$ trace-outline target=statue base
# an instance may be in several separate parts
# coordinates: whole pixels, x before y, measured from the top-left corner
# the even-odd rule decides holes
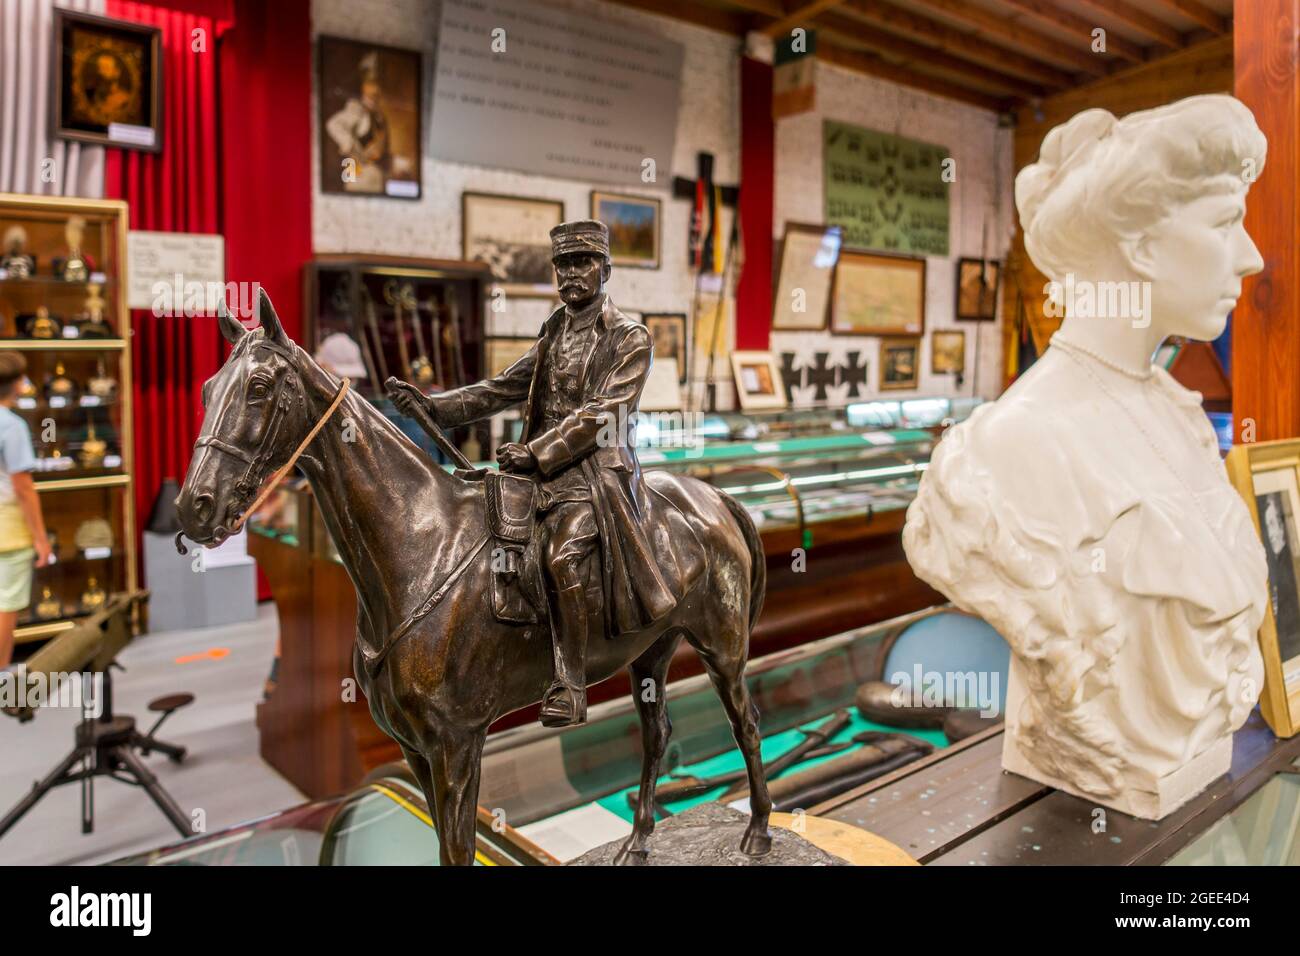
[[[1006,710],[1006,727],[1003,738],[1002,766],[1005,770],[1068,793],[1094,804],[1123,812],[1140,819],[1159,820],[1169,815],[1203,790],[1213,781],[1229,771],[1232,759],[1233,739],[1231,734],[1222,738],[1178,769],[1155,780],[1153,786],[1144,786],[1134,783],[1117,796],[1106,798],[1081,790],[1070,782],[1040,770],[1026,758],[1018,744],[1019,737],[1014,719],[1023,696],[1023,684],[1018,672],[1018,664],[1013,655],[1008,680]]]
[[[753,858],[741,853],[740,842],[750,819],[748,814],[717,803],[703,803],[658,823],[648,842],[648,854],[643,866],[709,866],[728,865],[751,866],[848,866],[848,862],[821,849],[797,833],[777,826],[771,826],[772,850],[763,857]],[[590,866],[611,865],[624,842],[620,839],[597,847],[569,862],[569,866]]]

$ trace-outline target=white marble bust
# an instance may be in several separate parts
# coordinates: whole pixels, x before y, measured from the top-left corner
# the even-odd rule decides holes
[[[1247,188],[1263,167],[1267,143],[1247,107],[1228,95],[1196,96],[1118,120],[1105,110],[1089,109],[1048,133],[1038,160],[1017,175],[1016,196],[1028,254],[1051,280],[1066,319],[1046,352],[1000,399],[981,408],[942,439],[908,514],[902,541],[915,572],[962,608],[982,616],[1008,640],[1012,650],[1003,767],[1143,818],[1163,817],[1229,768],[1232,732],[1243,723],[1258,698],[1263,674],[1256,638],[1267,598],[1266,559],[1244,504],[1229,483],[1199,398],[1150,361],[1155,349],[1170,334],[1206,341],[1220,335],[1246,276],[1262,269],[1262,259],[1242,224]]]

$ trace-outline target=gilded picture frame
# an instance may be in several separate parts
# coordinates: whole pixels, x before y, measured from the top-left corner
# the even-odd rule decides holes
[[[53,13],[52,47],[50,69],[49,133],[54,138],[160,154],[163,144],[163,90],[161,29],[151,26],[55,7]]]
[[[1260,693],[1260,707],[1265,720],[1278,737],[1288,738],[1300,731],[1300,438],[1277,441],[1234,445],[1225,462],[1230,480],[1245,501],[1265,551],[1268,568],[1269,602],[1257,637],[1264,665],[1264,685]]]
[[[662,202],[659,198],[597,190],[592,190],[590,196],[590,217],[604,223],[609,230],[611,264],[616,267],[657,269],[661,267],[662,225]]]
[[[880,345],[879,376],[879,387],[881,391],[914,389],[918,387],[919,377],[919,367],[920,337],[882,337]]]
[[[780,409],[788,406],[779,361],[775,353],[770,351],[734,351],[730,355],[734,380],[741,410]]]
[[[777,285],[773,303],[771,326],[773,331],[818,331],[826,329],[830,320],[831,292],[835,269],[839,259],[843,232],[841,227],[787,222],[782,241]]]
[[[840,335],[919,336],[925,331],[925,304],[926,262],[924,258],[893,255],[853,249],[842,249],[833,273],[831,300],[831,333]]]

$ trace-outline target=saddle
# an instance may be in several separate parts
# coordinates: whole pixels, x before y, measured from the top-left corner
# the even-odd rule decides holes
[[[494,616],[500,621],[517,624],[534,624],[548,614],[534,534],[536,521],[538,486],[532,478],[501,472],[488,472],[484,477],[485,510],[489,535],[491,536],[492,606]]]

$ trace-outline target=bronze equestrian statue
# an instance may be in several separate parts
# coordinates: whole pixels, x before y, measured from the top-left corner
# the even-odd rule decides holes
[[[763,547],[752,521],[736,500],[701,480],[660,471],[642,475],[626,432],[651,363],[647,329],[618,312],[601,292],[610,270],[604,227],[567,223],[554,234],[557,274],[565,306],[548,319],[532,351],[496,378],[426,400],[395,400],[445,424],[467,421],[527,398],[525,441],[498,449],[501,470],[443,470],[383,415],[287,338],[264,290],[259,301],[261,328],[248,332],[222,309],[218,324],[234,351],[203,389],[205,419],[177,505],[185,535],[198,544],[217,545],[241,525],[261,484],[297,458],[359,597],[354,669],[377,725],[398,742],[433,811],[443,864],[472,864],[481,754],[488,728],[500,716],[543,699],[548,723],[583,720],[586,687],[628,666],[642,731],[643,763],[633,830],[616,861],[642,863],[654,825],[654,785],[671,730],[664,691],[672,653],[683,638],[696,649],[722,701],[747,768],[752,812],[740,848],[755,857],[770,851],[770,802],[761,762],[758,714],[744,681],[750,632],[761,610],[766,581]]]

